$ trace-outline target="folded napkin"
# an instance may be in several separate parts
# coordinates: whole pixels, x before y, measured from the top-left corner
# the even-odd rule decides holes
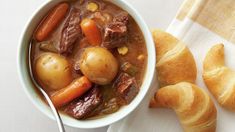
[[[188,46],[192,52],[196,61],[198,71],[196,84],[207,91],[209,93],[203,81],[202,76],[202,63],[205,56],[208,50],[214,45],[218,43],[224,43],[225,47],[225,53],[226,65],[234,69],[235,70],[235,29],[235,0],[186,0],[181,7],[176,17],[166,31],[177,37],[184,41]],[[152,97],[158,86],[157,80],[155,79],[150,90],[145,98],[135,111],[131,113],[128,117],[118,122],[113,124],[109,127],[108,132],[183,132],[181,127],[174,111],[167,109],[149,109],[148,106],[149,102]],[[230,112],[220,107],[211,94],[209,94],[212,98],[216,105],[218,111],[217,116],[217,132],[235,132],[235,113]]]

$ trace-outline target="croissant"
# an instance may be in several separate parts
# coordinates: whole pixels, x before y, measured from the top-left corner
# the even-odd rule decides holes
[[[195,61],[192,54],[189,49],[185,46],[185,44],[173,36],[163,31],[159,30],[155,30],[152,32],[155,44],[156,50],[156,56],[157,62],[156,66],[158,74],[158,77],[159,83],[161,87],[163,86],[175,84],[179,82],[184,81],[194,83],[196,79],[197,73],[197,71]]]
[[[224,46],[223,44],[220,44],[213,46],[209,51],[206,56],[203,63],[203,78],[206,85],[209,90],[213,95],[222,107],[229,109],[227,110],[235,111],[235,72],[231,69],[225,66],[224,53]]]
[[[182,82],[174,85],[170,85],[162,88],[158,90],[158,91],[154,96],[154,97],[150,102],[150,107],[165,107],[174,109],[176,113],[180,120],[182,126],[185,132],[215,132],[216,128],[216,125],[217,111],[214,105],[214,104],[207,93],[205,92],[200,88],[193,84],[186,82]]]

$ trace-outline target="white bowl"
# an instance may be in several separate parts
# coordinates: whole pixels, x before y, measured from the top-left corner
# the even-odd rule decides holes
[[[77,120],[71,117],[64,114],[61,114],[62,119],[64,124],[72,127],[81,128],[95,128],[104,126],[109,125],[125,117],[137,107],[143,99],[149,89],[152,82],[155,69],[155,48],[151,33],[144,21],[137,11],[128,3],[124,0],[109,0],[113,3],[117,5],[128,12],[135,20],[139,26],[144,35],[147,47],[148,58],[145,76],[142,85],[138,94],[130,104],[121,108],[121,109],[114,113],[97,119],[89,120]],[[25,92],[29,98],[33,103],[39,110],[50,118],[54,120],[55,119],[48,106],[41,98],[36,91],[32,82],[29,75],[28,64],[28,48],[31,37],[34,30],[37,25],[44,15],[54,6],[58,3],[65,0],[48,0],[34,12],[32,17],[29,20],[22,34],[21,40],[20,40],[19,44],[17,57],[18,71],[21,83]]]

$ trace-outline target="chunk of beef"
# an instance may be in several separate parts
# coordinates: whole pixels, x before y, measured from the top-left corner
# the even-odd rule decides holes
[[[126,43],[127,39],[127,26],[129,19],[128,13],[124,12],[121,13],[114,17],[112,22],[107,25],[104,30],[104,39],[102,46],[103,46],[110,49],[122,46],[122,44]]]
[[[75,42],[82,34],[80,26],[81,19],[80,16],[80,10],[73,8],[70,13],[66,21],[62,30],[61,38],[59,46],[59,52],[62,53],[66,53],[70,52],[70,51],[73,46],[73,45]]]
[[[134,77],[132,77],[126,73],[121,73],[115,81],[113,87],[116,88],[117,91],[121,98],[124,100],[126,104],[129,104],[134,98],[138,93],[139,91],[139,89],[138,89],[136,81]]]
[[[124,24],[125,25],[127,25],[129,21],[128,13],[126,12],[122,12],[120,13],[115,17],[114,17],[113,21],[116,22],[120,22]]]
[[[116,23],[112,23],[108,25],[105,29],[104,37],[104,41],[102,45],[103,46],[109,49],[118,47],[122,46],[121,44],[126,42],[127,40],[126,36],[127,32],[127,28],[123,23],[115,22]]]
[[[66,107],[65,112],[77,119],[83,119],[87,117],[92,111],[102,103],[102,96],[100,91],[99,88],[95,87],[90,90],[83,96],[80,98],[76,100],[75,100]]]

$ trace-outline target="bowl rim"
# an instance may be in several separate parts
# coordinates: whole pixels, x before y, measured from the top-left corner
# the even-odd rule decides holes
[[[132,102],[123,108],[120,109],[116,112],[112,114],[107,115],[99,119],[87,120],[80,121],[68,116],[64,115],[65,114],[60,114],[64,124],[71,127],[78,128],[88,129],[89,128],[97,128],[106,126],[116,122],[122,119],[135,110],[144,98],[150,88],[154,78],[156,59],[154,42],[150,31],[144,20],[133,6],[124,0],[108,0],[121,8],[129,13],[134,19],[138,24],[142,32],[145,39],[146,46],[148,57],[146,69],[144,78],[138,94]],[[27,74],[28,70],[25,66],[27,62],[24,62],[24,59],[28,56],[23,56],[27,50],[25,48],[28,44],[24,43],[27,36],[27,31],[32,23],[31,23],[39,13],[42,10],[51,3],[60,3],[56,0],[47,0],[34,11],[29,19],[25,25],[21,34],[19,43],[17,49],[17,70],[20,82],[23,89],[27,96],[36,108],[49,118],[55,120],[53,115],[50,110],[49,106],[47,106],[45,102],[43,105],[41,98],[37,98],[37,94],[32,86],[30,79]],[[29,91],[30,89],[34,91],[34,93],[32,93]],[[59,0],[64,1],[66,0]]]

